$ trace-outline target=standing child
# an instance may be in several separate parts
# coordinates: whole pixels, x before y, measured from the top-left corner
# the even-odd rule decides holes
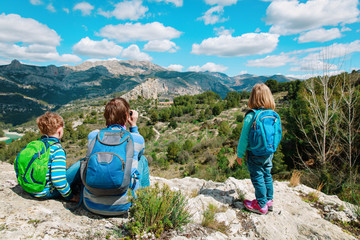
[[[275,108],[275,104],[274,99],[270,90],[265,84],[256,84],[253,88],[248,102],[248,106],[251,110],[245,117],[241,134],[237,151],[237,162],[241,165],[241,161],[244,156],[246,151],[248,156],[247,160],[247,164],[253,186],[254,186],[256,199],[251,201],[247,200],[244,200],[244,206],[250,211],[261,214],[265,214],[269,211],[273,211],[273,182],[271,174],[273,153],[274,153],[281,138],[281,124],[279,116],[273,111]],[[260,134],[264,135],[264,131],[268,136],[260,136],[257,144],[253,144],[255,137],[251,131],[255,131],[256,125],[264,124],[261,128]],[[258,117],[261,114],[265,113],[269,115]],[[265,123],[259,122],[260,120],[265,121]],[[270,130],[270,134],[266,132]],[[249,139],[251,134],[251,140]]]

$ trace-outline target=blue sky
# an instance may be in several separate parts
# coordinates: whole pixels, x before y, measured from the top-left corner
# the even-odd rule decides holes
[[[78,65],[85,61],[115,59],[124,60],[133,59],[150,61],[163,67],[178,71],[218,71],[233,76],[245,73],[260,75],[281,74],[301,78],[305,78],[324,70],[331,74],[360,68],[360,13],[358,0],[194,0],[88,0],[84,1],[36,0],[0,0],[0,64],[8,64],[15,58],[24,63],[45,66],[50,64],[61,65]]]

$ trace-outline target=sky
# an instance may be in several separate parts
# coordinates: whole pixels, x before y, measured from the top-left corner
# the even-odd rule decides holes
[[[303,79],[322,72],[333,74],[360,68],[360,13],[358,0],[178,0],[87,0],[83,1],[59,0],[0,0],[0,65],[9,64],[14,58],[25,64],[44,66],[53,64],[57,66],[68,65],[78,65],[85,61],[110,60],[128,60],[133,59],[150,62],[175,71],[202,71],[221,72],[231,76],[243,74],[268,75],[280,74]]]

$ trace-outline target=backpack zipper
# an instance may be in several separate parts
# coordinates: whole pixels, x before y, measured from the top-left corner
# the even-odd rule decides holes
[[[266,118],[271,118],[275,119],[275,123],[277,120],[277,118],[273,116],[266,116],[260,119],[260,121],[261,121]]]
[[[97,152],[93,154],[89,157],[89,159],[93,156],[97,154],[105,153],[106,154],[110,155],[114,155],[119,158],[122,163],[122,170],[120,171],[124,171],[125,163],[125,162],[120,156],[115,153],[107,152]]]

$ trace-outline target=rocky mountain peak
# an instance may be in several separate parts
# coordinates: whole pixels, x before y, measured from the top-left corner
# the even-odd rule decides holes
[[[157,65],[147,61],[126,60],[102,60],[98,61],[86,61],[81,64],[74,66],[66,66],[75,71],[85,71],[91,68],[102,66],[106,68],[111,74],[118,75],[127,75],[132,76],[138,74],[144,74],[153,71],[164,71],[165,69]]]
[[[8,65],[8,69],[15,70],[17,70],[21,68],[22,66],[22,64],[17,60],[16,59],[12,60],[12,62]]]

